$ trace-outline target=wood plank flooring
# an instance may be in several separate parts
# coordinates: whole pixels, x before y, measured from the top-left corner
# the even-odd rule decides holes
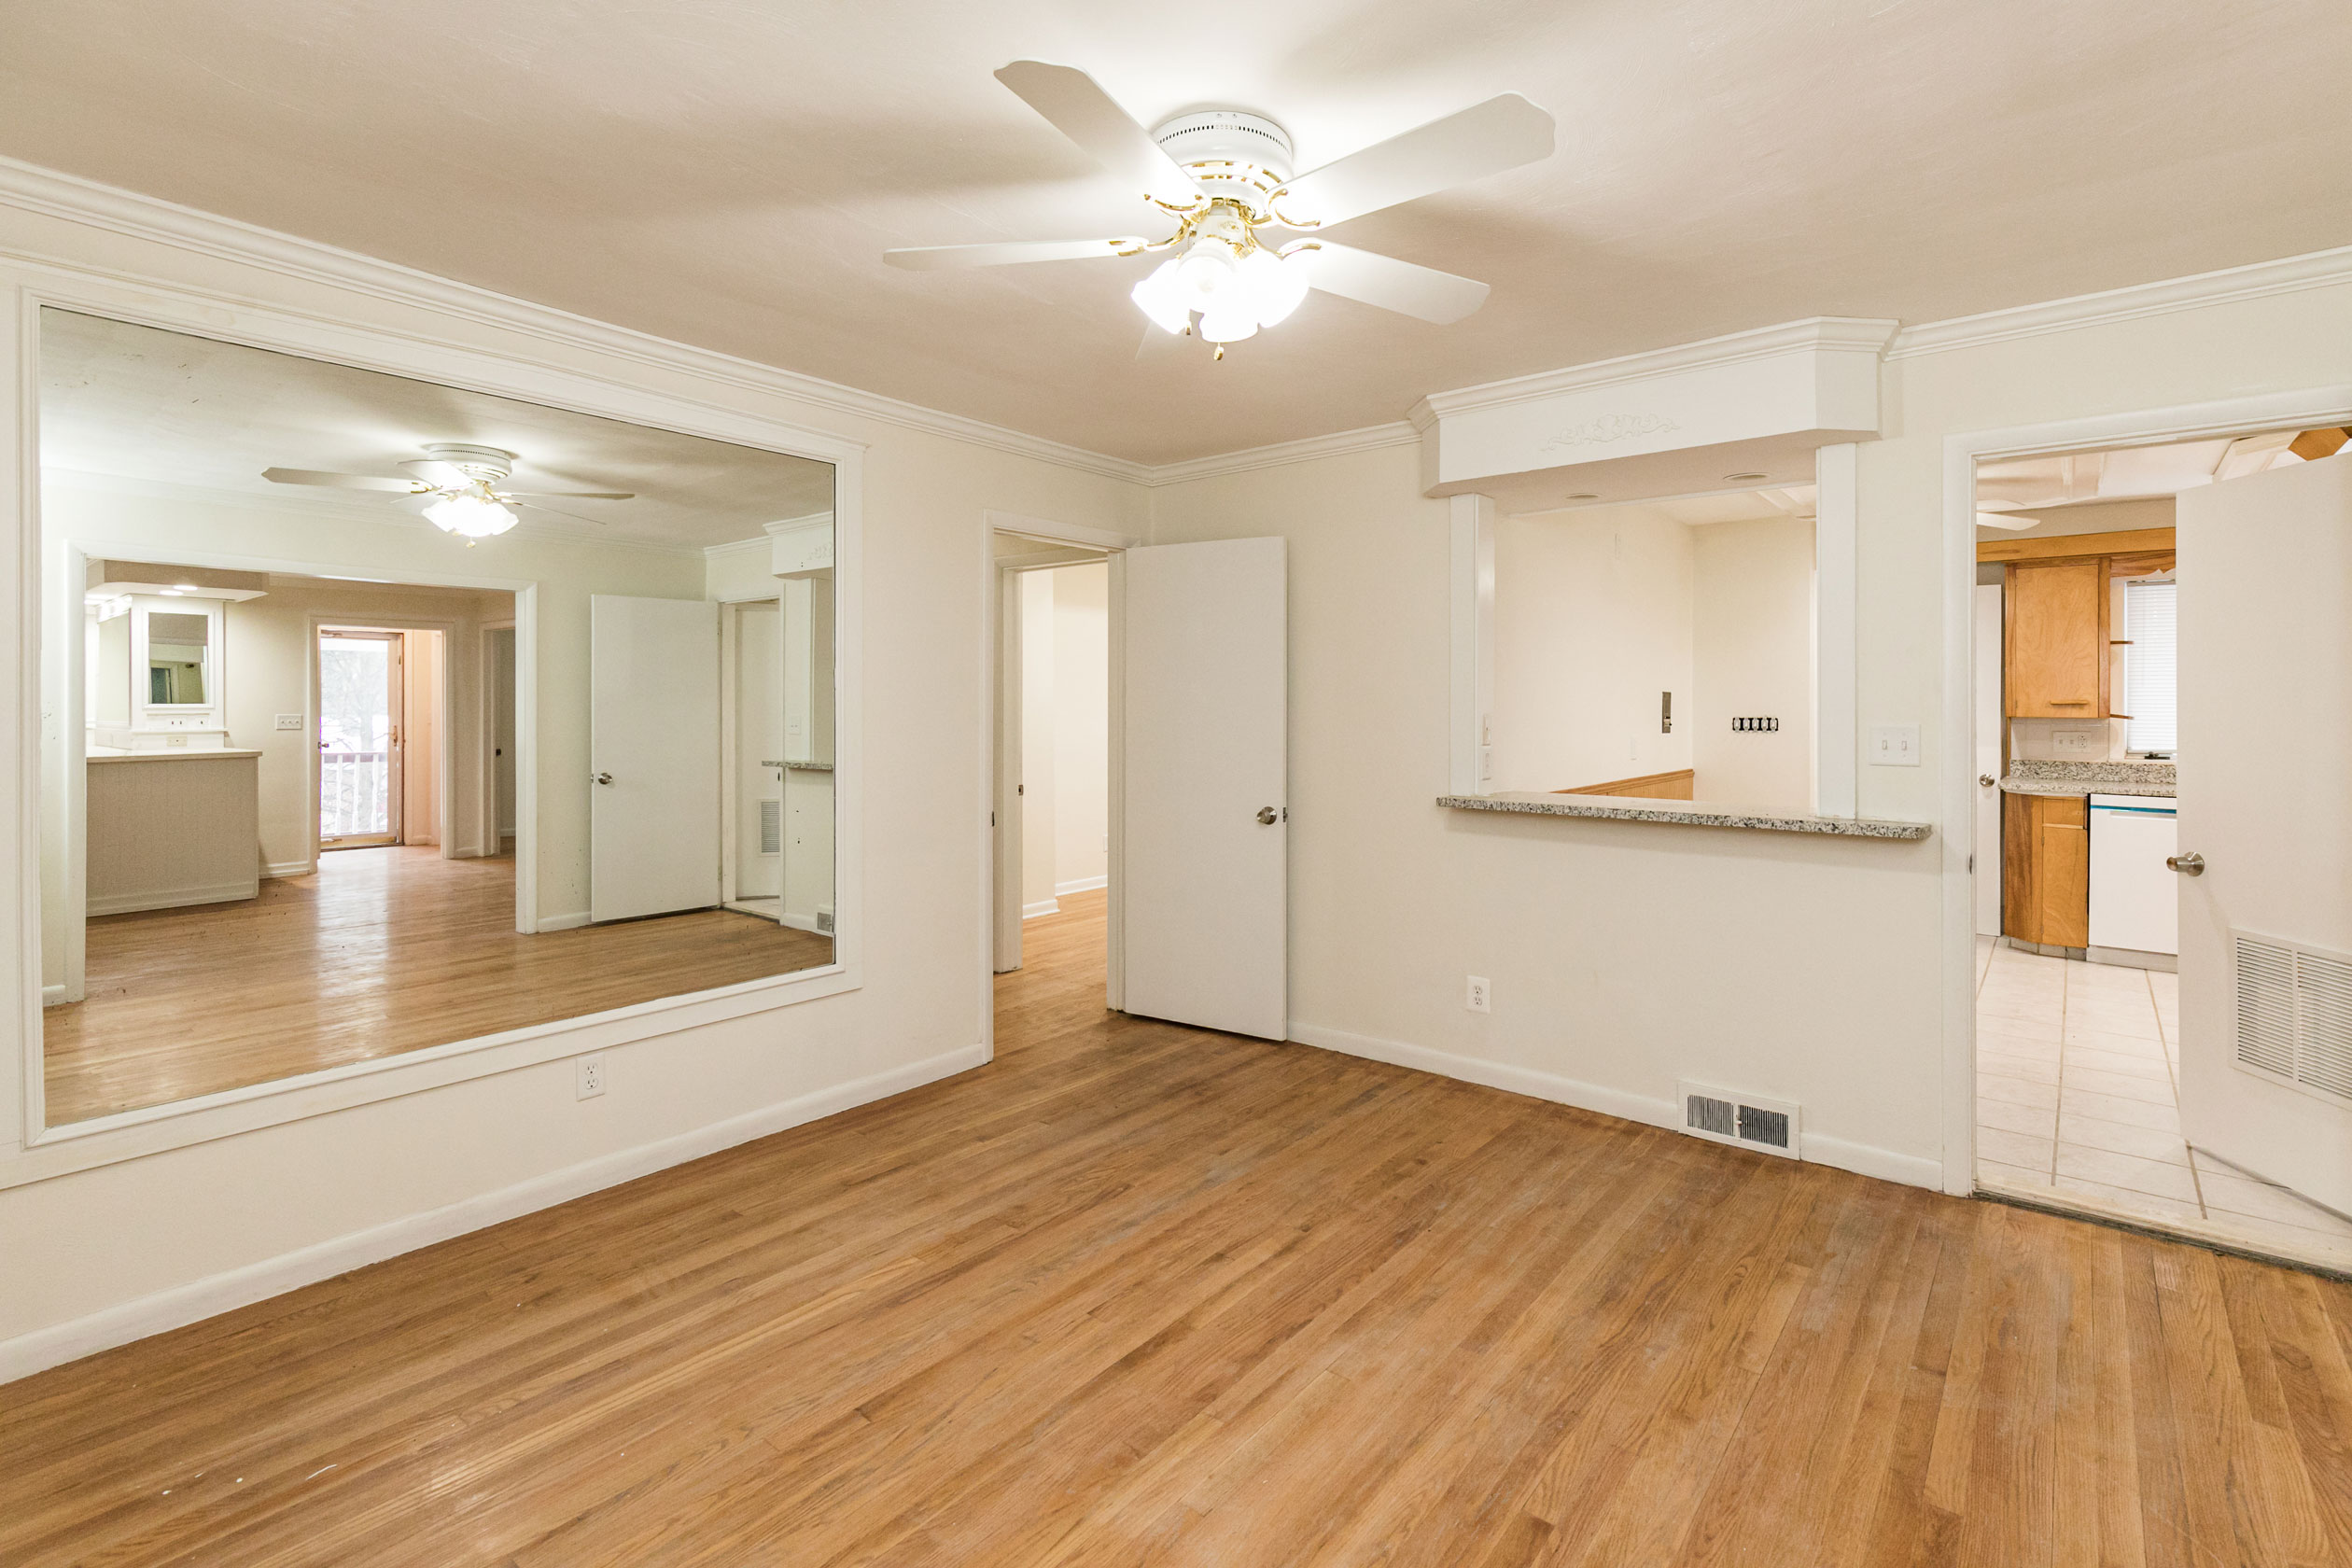
[[[723,909],[528,936],[515,932],[512,859],[444,860],[434,847],[333,850],[309,876],[265,880],[256,900],[101,917],[88,922],[87,1001],[43,1011],[47,1117],[51,1126],[829,963],[831,939]]]
[[[0,1562],[270,1565],[913,1564],[1036,1568],[1154,1563],[1246,1568],[1546,1564],[2310,1564],[2352,1562],[2352,1288],[2311,1276],[1998,1205],[1948,1198],[1339,1056],[1123,1018],[1100,1008],[1100,900],[1028,927],[1029,967],[1001,982],[998,1060],[983,1070],[25,1380],[0,1394]]]

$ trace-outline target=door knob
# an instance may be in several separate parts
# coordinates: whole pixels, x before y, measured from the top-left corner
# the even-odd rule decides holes
[[[1260,809],[1255,815],[1255,819],[1261,825],[1273,825],[1279,819],[1277,809],[1270,805]]]
[[[2200,875],[2205,867],[2202,854],[2191,852],[2166,858],[2166,864],[2168,868],[2186,875]]]
[[[1980,774],[1978,780],[1979,784],[1983,787],[1994,787],[1998,781],[1993,774]]]
[[[599,771],[592,774],[592,782],[598,785],[609,786],[613,781],[612,775],[608,772]]]

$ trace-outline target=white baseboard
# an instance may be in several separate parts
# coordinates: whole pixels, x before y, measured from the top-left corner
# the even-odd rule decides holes
[[[1108,875],[1096,875],[1057,883],[1055,889],[1056,897],[1107,888]]]
[[[974,1044],[781,1102],[653,1142],[609,1154],[524,1182],[130,1301],[0,1342],[0,1383],[210,1317],[423,1247],[538,1211],[750,1141],[912,1089],[983,1065],[990,1058],[987,1045]]]
[[[1683,1123],[1673,1101],[1633,1094],[1537,1071],[1292,1021],[1288,1037],[1295,1042],[1591,1111],[1676,1131]],[[1942,1163],[1806,1131],[1802,1137],[1801,1158],[1883,1180],[1940,1190]]]
[[[41,994],[41,1004],[44,1008],[63,1004],[67,1000],[67,987],[62,983],[50,985],[43,985]]]
[[[86,906],[87,918],[117,914],[196,906],[203,904],[248,900],[258,896],[258,878],[254,883],[238,882],[177,889],[164,893],[120,895],[109,898],[89,898]]]
[[[1057,913],[1059,907],[1056,899],[1050,898],[1022,905],[1021,917],[1024,920]]]
[[[293,861],[263,864],[262,875],[266,878],[281,878],[312,875],[317,870],[315,859]]]
[[[580,928],[591,923],[591,914],[585,910],[540,917],[537,922],[536,931],[542,933]]]

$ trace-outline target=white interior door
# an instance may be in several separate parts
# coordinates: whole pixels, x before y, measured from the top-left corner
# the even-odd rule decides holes
[[[2203,858],[2203,874],[2179,877],[2181,1121],[2190,1143],[2342,1212],[2352,1213],[2352,739],[2342,719],[2352,711],[2352,457],[2335,456],[2183,493],[2177,502],[2179,662],[2178,849]]]
[[[1286,1037],[1286,751],[1287,692],[1285,549],[1281,538],[1267,538],[1134,549],[1124,556],[1124,1009],[1132,1013],[1272,1040]]]
[[[706,601],[594,595],[591,601],[591,917],[602,921],[710,906],[720,903],[721,834],[719,606]]]
[[[2002,772],[2004,619],[2003,610],[2004,588],[1998,584],[1979,584],[1974,591],[1974,674],[1975,741],[1978,784],[1974,854],[1976,932],[1983,936],[1999,936],[2001,929],[2001,847],[2002,799],[1997,781]]]

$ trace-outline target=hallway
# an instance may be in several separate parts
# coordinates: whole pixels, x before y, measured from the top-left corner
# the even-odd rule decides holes
[[[1942,1197],[1310,1048],[1242,1040],[1105,1013],[1100,895],[1027,926],[1029,967],[998,979],[999,1052],[987,1067],[26,1379],[0,1410],[0,1561],[369,1565],[881,1562],[1048,1568],[1133,1562],[1278,1568],[1309,1564],[2261,1563],[2351,1560],[2352,1285],[2009,1207]]]

